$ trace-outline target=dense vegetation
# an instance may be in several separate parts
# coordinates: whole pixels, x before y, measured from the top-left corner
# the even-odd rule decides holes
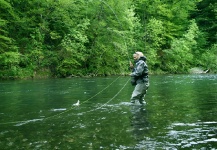
[[[208,69],[212,72],[217,73],[217,4],[216,0],[59,0],[0,0],[0,79],[14,78],[45,77],[65,77],[74,75],[78,76],[87,75],[99,75],[122,74],[128,72],[128,64],[134,51],[142,51],[147,57],[150,70],[153,73],[187,73],[190,68],[197,67]]]

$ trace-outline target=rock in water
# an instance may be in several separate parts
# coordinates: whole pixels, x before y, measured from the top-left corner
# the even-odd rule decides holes
[[[192,68],[188,71],[192,74],[199,74],[208,73],[209,72],[209,68],[208,70],[203,70],[202,68],[196,67],[194,68]]]

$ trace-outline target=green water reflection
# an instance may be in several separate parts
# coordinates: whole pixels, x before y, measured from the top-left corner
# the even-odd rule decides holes
[[[130,105],[129,101],[133,88],[128,81],[129,77],[74,78],[70,79],[28,80],[26,81],[1,81],[0,86],[0,145],[1,149],[46,149],[145,149],[213,149],[217,147],[217,120],[216,116],[217,112],[217,75],[207,74],[202,75],[159,75],[150,77],[151,84],[146,97],[146,106],[137,105]],[[80,100],[80,106],[76,107],[72,105]]]

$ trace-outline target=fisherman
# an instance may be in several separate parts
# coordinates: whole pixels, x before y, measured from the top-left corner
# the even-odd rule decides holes
[[[132,64],[130,61],[130,68],[132,69],[132,73],[130,75],[132,80],[131,81],[132,85],[136,86],[135,87],[131,97],[131,103],[135,103],[135,101],[139,101],[141,105],[142,104],[145,104],[145,102],[144,98],[147,92],[147,90],[149,86],[148,69],[148,67],[146,63],[146,58],[143,54],[142,52],[137,52],[133,54],[133,59],[134,57],[135,64],[134,68],[132,68]]]

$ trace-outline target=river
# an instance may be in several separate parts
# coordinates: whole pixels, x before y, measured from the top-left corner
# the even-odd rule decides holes
[[[130,97],[134,87],[130,85],[129,77],[116,76],[108,77],[82,78],[30,80],[4,81],[0,81],[0,146],[2,150],[20,149],[24,150],[73,149],[84,149],[93,150],[97,149],[114,150],[131,150],[180,149],[199,149],[204,150],[217,148],[217,74],[202,74],[198,75],[150,75],[150,87],[145,98],[146,105],[134,104],[130,105]],[[80,105],[78,106],[72,105],[78,102],[79,99]]]

